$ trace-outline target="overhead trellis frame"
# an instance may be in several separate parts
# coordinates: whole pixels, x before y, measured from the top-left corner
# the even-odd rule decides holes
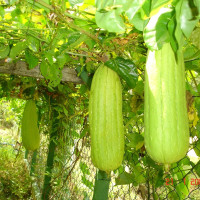
[[[21,76],[31,77],[35,78],[44,79],[40,72],[40,67],[38,66],[32,69],[28,69],[28,68],[27,64],[23,61],[19,61],[15,63],[7,63],[4,61],[0,61],[0,73],[3,74],[9,74]],[[79,78],[75,69],[64,67],[62,71],[62,82],[69,82],[78,83],[76,84],[82,83],[82,82],[81,78]]]

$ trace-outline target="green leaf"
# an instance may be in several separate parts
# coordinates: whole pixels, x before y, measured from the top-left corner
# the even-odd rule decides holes
[[[86,85],[90,88],[92,80],[92,79],[91,75],[90,77],[87,71],[85,66],[83,67],[78,66],[76,69],[76,72],[77,70],[79,77],[84,81],[82,82],[86,83]]]
[[[156,0],[152,0],[151,7],[151,11],[150,16],[156,15],[159,11],[159,10],[171,2],[171,0],[158,0],[160,1]]]
[[[88,37],[89,38],[86,38],[85,42],[84,40],[85,44],[90,48],[88,49],[93,49],[96,43],[94,40]]]
[[[134,166],[133,168],[133,172],[132,174],[125,172],[124,172],[117,177],[115,181],[116,181],[116,185],[123,185],[133,183],[134,186],[137,186],[138,185],[146,182],[146,178],[144,176],[144,170],[141,166],[137,165],[139,166]]]
[[[125,3],[123,8],[128,18],[130,23],[134,25],[134,27],[140,31],[143,31],[148,22],[148,18],[150,11],[150,1],[145,0],[139,1],[141,0],[134,1],[130,0]]]
[[[55,54],[54,50],[50,49],[52,50],[47,51],[45,54],[45,58],[51,66],[52,65],[54,64],[54,58]]]
[[[70,115],[68,113],[68,111],[63,105],[63,109],[65,116],[66,116]]]
[[[164,185],[165,181],[163,178],[163,170],[159,170],[158,174],[155,180],[155,186],[156,188],[161,187]]]
[[[130,23],[132,23],[135,27],[137,30],[142,31],[143,31],[146,26],[148,22],[148,19],[146,20],[143,19],[141,15],[141,10],[139,10],[134,16],[131,20]]]
[[[161,8],[158,13],[152,17],[151,18],[146,27],[144,31],[144,40],[147,46],[150,50],[158,50],[162,47],[163,43],[168,42],[170,41],[170,37],[167,26],[172,17],[173,10],[168,8]]]
[[[134,182],[135,180],[133,175],[129,173],[125,172],[124,172],[121,174],[115,179],[116,185],[121,185],[130,184]]]
[[[1,5],[0,8],[0,15],[3,19],[5,12],[5,11],[3,7]]]
[[[187,38],[189,38],[195,26],[199,20],[199,16],[198,10],[200,11],[200,4],[198,5],[196,1],[195,3],[195,0],[183,0],[182,7],[181,6],[180,22],[181,28],[184,34]],[[199,8],[197,7],[198,6],[199,6]]]
[[[194,168],[195,171],[199,177],[200,179],[200,161],[198,161],[198,162]]]
[[[12,5],[19,1],[20,0],[9,0],[9,5]]]
[[[34,5],[35,8],[44,9],[48,14],[50,12],[50,8],[49,10],[48,8],[44,6],[39,3],[35,2],[35,0],[28,0],[29,3],[33,5]],[[41,0],[44,2],[49,5],[50,5],[50,0]]]
[[[79,91],[81,95],[84,95],[88,89],[86,85],[82,84]]]
[[[78,32],[73,32],[75,33],[70,34],[70,36],[69,36],[67,44],[70,45],[76,42],[81,36],[82,35]]]
[[[147,155],[145,158],[146,162],[146,164],[156,169],[157,170],[162,170],[163,167],[160,165],[159,165]]]
[[[122,0],[113,1],[103,0],[97,0],[96,3],[97,10],[95,16],[97,26],[110,32],[112,32],[123,33],[125,30],[125,25],[123,20],[121,16],[121,14],[123,10],[122,8],[124,3]]]
[[[83,162],[81,160],[80,164],[80,168],[83,174],[85,174],[90,175],[90,171],[88,166]]]
[[[86,29],[84,30],[89,30],[91,26],[88,21],[79,19],[75,19],[74,22],[74,24],[80,27]]]
[[[89,130],[89,127],[87,125],[80,134],[80,138],[82,138],[86,135]]]
[[[45,78],[48,80],[49,80],[49,86],[52,87],[56,87],[60,82],[62,78],[62,72],[58,65],[54,64],[49,64],[43,57],[42,63],[40,65],[40,69],[41,73],[44,77]]]
[[[25,53],[25,59],[28,64],[30,70],[31,69],[32,69],[38,65],[38,63],[39,59],[32,54],[29,50],[26,50]]]
[[[19,16],[21,14],[21,10],[18,8],[17,8],[11,12],[11,15],[14,21],[14,18]]]
[[[200,68],[198,60],[197,62],[193,61],[191,62],[186,62],[185,65],[185,69],[188,70],[192,70],[200,74]]]
[[[200,32],[200,27],[199,27],[195,28],[195,29],[192,33],[190,39],[193,44],[200,50],[200,36],[199,38]]]
[[[132,148],[136,148],[136,150],[142,147],[144,143],[144,137],[138,133],[137,132],[133,132],[135,133],[129,134],[127,136],[130,142],[127,144],[127,146]]]
[[[63,54],[59,55],[56,57],[56,62],[58,65],[60,69],[64,69],[63,68],[66,62],[70,59],[69,55]]]
[[[176,185],[175,184],[176,191],[179,196],[181,199],[185,199],[188,196],[189,192],[189,179],[187,175],[185,178],[185,183],[184,185],[184,181],[183,179],[186,174],[186,172],[183,168],[183,167],[180,166],[173,169],[173,177],[174,181],[180,182]]]
[[[137,0],[133,1],[131,0],[127,0],[125,4],[124,2],[123,9],[129,20],[131,22],[135,15],[142,6],[144,4],[145,0]]]
[[[117,58],[109,60],[104,64],[113,70],[118,73],[119,76],[125,80],[127,84],[130,88],[134,88],[138,80],[137,68],[136,67],[134,63],[130,60],[119,57],[117,57]]]
[[[90,181],[84,176],[82,176],[82,183],[86,185],[89,189],[93,190],[93,183]]]
[[[83,34],[81,35],[80,36],[80,37],[72,43],[70,44],[68,48],[69,50],[69,48],[72,49],[76,47],[86,40],[87,38],[87,36]],[[67,43],[69,44],[69,42]]]
[[[10,52],[10,56],[9,54],[10,58],[14,59],[17,55],[18,55],[25,49],[27,48],[27,44],[25,40],[24,42],[19,42],[14,46],[12,48]]]
[[[171,20],[169,22],[167,28],[168,26],[168,30],[170,37],[170,43],[173,50],[175,53],[178,49],[178,42],[175,36],[175,32],[177,23],[176,20],[175,16],[173,16]]]
[[[191,61],[195,60],[200,59],[200,51],[197,47],[189,45],[189,46],[185,48],[184,54],[184,58],[185,62]]]
[[[76,5],[81,4],[85,1],[83,0],[68,0],[70,4],[72,7]]]
[[[57,31],[52,41],[51,46],[54,47],[58,46],[59,41],[63,40],[63,42],[65,42],[67,37],[68,37],[69,33],[68,29],[66,28],[62,28],[59,26],[58,25]]]
[[[9,46],[1,45],[0,46],[0,59],[6,58],[8,56],[10,49],[10,47]]]
[[[141,166],[137,165],[139,166],[135,166],[133,169],[133,173],[137,182],[137,186],[138,185],[142,183],[145,183],[146,181],[146,179],[144,175],[146,174],[144,174],[144,170]]]
[[[34,52],[38,52],[39,50],[39,44],[40,46],[39,40],[31,36],[30,36],[25,40],[27,40],[27,44],[30,50],[32,50]]]
[[[142,96],[144,92],[144,81],[140,80],[141,81],[138,81],[133,91],[135,91],[133,92],[139,95]]]
[[[99,27],[106,30],[110,32],[122,33],[125,32],[125,25],[122,18],[121,19],[120,13],[118,9],[114,10],[112,10],[108,12],[102,13],[98,11],[96,12],[95,16],[96,22],[98,26]]]

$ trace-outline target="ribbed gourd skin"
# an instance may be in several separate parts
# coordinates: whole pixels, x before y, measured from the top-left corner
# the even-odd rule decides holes
[[[189,132],[188,119],[186,105],[185,80],[185,74],[184,60],[182,52],[178,50],[177,58],[177,62],[173,51],[170,44],[166,42],[160,50],[156,51],[148,51],[145,75],[145,106],[144,111],[145,133],[145,145],[147,152],[153,160],[159,163],[168,164],[176,162],[183,158],[188,150],[189,146]]]
[[[23,114],[21,131],[22,139],[23,146],[28,150],[35,150],[39,147],[40,143],[40,137],[38,128],[37,123],[37,112],[35,102],[34,100],[28,100],[26,103]]]
[[[124,132],[122,112],[122,92],[121,83],[119,77],[116,72],[105,66],[101,65],[97,70],[93,78],[91,87],[89,103],[89,120],[90,124],[91,146],[91,155],[92,161],[95,166],[101,170],[108,172],[117,169],[121,164],[123,159],[124,151]]]

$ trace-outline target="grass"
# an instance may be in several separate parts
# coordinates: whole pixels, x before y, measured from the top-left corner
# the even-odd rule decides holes
[[[24,164],[23,157],[24,155],[22,151],[15,150],[14,147],[15,146],[12,133],[5,129],[0,129],[1,136],[0,137],[0,200],[26,200],[31,199],[31,182],[28,171],[26,169],[25,162]]]

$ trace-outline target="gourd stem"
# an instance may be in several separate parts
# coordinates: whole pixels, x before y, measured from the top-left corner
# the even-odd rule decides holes
[[[164,168],[166,172],[169,172],[170,168],[170,164],[164,164]]]
[[[95,182],[93,198],[93,200],[106,200],[108,199],[108,195],[109,189],[110,178],[107,174],[106,172],[99,170],[96,175]]]

